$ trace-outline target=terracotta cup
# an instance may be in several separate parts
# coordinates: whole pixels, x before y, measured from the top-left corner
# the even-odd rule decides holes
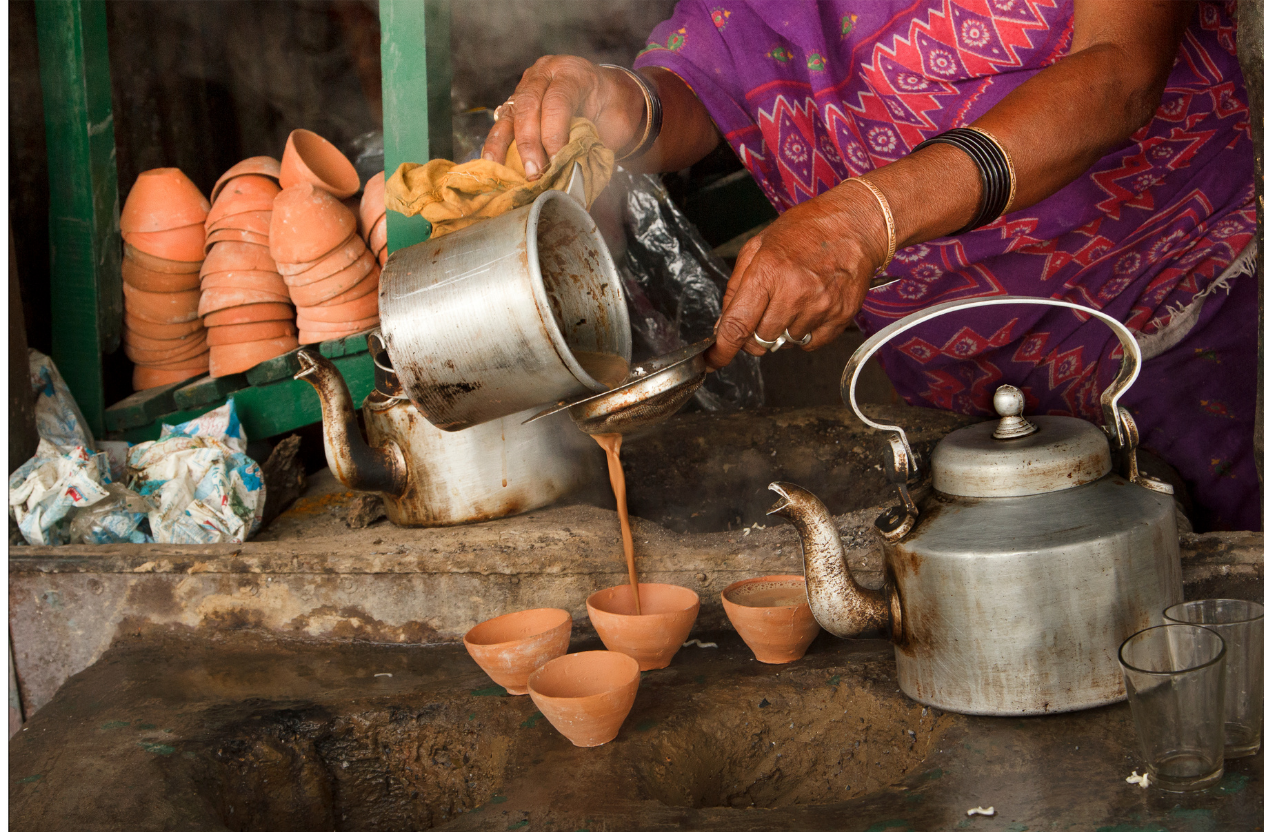
[[[669,584],[639,583],[641,614],[637,615],[631,585],[623,585],[601,590],[589,596],[586,603],[589,616],[603,643],[609,650],[624,653],[636,659],[641,670],[666,668],[687,637],[696,619],[700,604],[698,594],[687,588]]]
[[[197,289],[199,285],[199,276],[197,272],[182,273],[172,273],[153,271],[138,264],[134,259],[124,257],[121,263],[122,280],[135,288],[148,292],[176,292]]]
[[[292,321],[294,317],[294,308],[287,302],[263,302],[229,307],[204,314],[204,323],[208,327],[249,323],[264,321]]]
[[[571,613],[561,609],[543,608],[522,611],[499,616],[483,622],[470,629],[464,636],[465,647],[475,661],[492,680],[514,695],[527,694],[528,677],[537,669],[553,659],[565,654],[569,646],[572,623]]]
[[[344,243],[356,233],[356,216],[351,210],[324,190],[304,181],[283,189],[274,202],[268,239],[273,259],[279,263],[295,264],[318,261]]]
[[[257,156],[248,158],[236,164],[223,174],[216,182],[211,193],[211,203],[215,202],[220,192],[229,181],[239,176],[248,175],[256,175],[265,176],[274,180],[279,180],[280,174],[280,162],[273,157],[265,156]]]
[[[332,143],[311,131],[297,128],[290,134],[281,160],[280,181],[282,188],[288,188],[301,182],[308,182],[341,199],[351,196],[360,189],[360,181],[354,166]]]
[[[535,704],[553,726],[577,747],[599,746],[615,739],[634,702],[639,687],[640,675],[636,661],[623,653],[603,651],[589,651],[562,656],[551,661],[530,675],[528,686],[530,695]]]
[[[278,270],[288,281],[299,285],[319,280],[348,267],[362,257],[367,252],[363,242],[357,235],[352,234],[330,252],[316,261],[297,263],[278,262]]]
[[[208,236],[218,231],[240,231],[263,236],[270,236],[271,210],[242,212],[225,217],[217,222],[206,226]]]
[[[200,223],[194,224],[157,232],[123,232],[124,241],[132,246],[155,257],[174,261],[199,262],[204,259],[205,244],[207,237],[204,226]]]
[[[385,176],[384,172],[378,172],[366,182],[358,208],[360,233],[366,239],[379,219],[384,216],[386,210],[384,203]]]
[[[255,175],[246,175],[234,179],[219,195],[205,218],[205,223],[208,227],[215,226],[229,217],[248,212],[270,212],[275,199],[281,189],[273,179]]]
[[[364,281],[378,278],[377,266],[370,257],[367,261],[368,269],[362,269],[359,263],[322,280],[303,285],[288,282],[290,296],[297,306],[312,306],[324,304],[336,305],[338,297],[352,290]]]
[[[273,320],[214,326],[207,328],[206,343],[211,347],[279,338],[296,337],[295,323],[287,320]]]
[[[163,340],[184,337],[199,332],[203,329],[203,322],[196,317],[188,321],[171,323],[156,322],[136,315],[133,311],[129,310],[125,300],[124,313],[124,327],[150,338]]]
[[[776,575],[753,578],[733,583],[722,592],[721,597],[726,614],[738,633],[760,662],[778,664],[795,661],[802,657],[820,629],[807,602],[805,578],[801,575]]]
[[[209,349],[209,369],[211,377],[216,378],[227,375],[246,372],[258,364],[295,349],[300,345],[293,336],[271,339],[216,346]]]
[[[119,218],[119,228],[125,234],[136,232],[151,233],[204,222],[211,206],[190,179],[177,168],[159,168],[141,172],[128,195]]]
[[[129,244],[124,244],[124,258],[133,261],[140,266],[151,271],[179,274],[196,273],[200,270],[202,260],[194,261],[179,261],[153,256]]]

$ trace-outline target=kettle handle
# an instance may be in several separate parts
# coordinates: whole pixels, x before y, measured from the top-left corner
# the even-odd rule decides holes
[[[1117,375],[1100,397],[1106,432],[1120,444],[1128,444],[1131,430],[1120,414],[1119,400],[1137,378],[1141,364],[1140,348],[1133,334],[1125,325],[1101,311],[1063,300],[1022,296],[1003,296],[999,297],[965,299],[940,303],[909,315],[896,321],[870,336],[853,354],[845,367],[840,384],[842,396],[862,422],[876,429],[895,432],[909,468],[910,479],[917,477],[916,461],[903,427],[875,422],[862,413],[856,399],[856,387],[860,371],[877,350],[904,331],[920,323],[958,310],[1006,304],[1021,304],[1063,307],[1097,318],[1107,324],[1119,338],[1124,348],[1124,355]]]

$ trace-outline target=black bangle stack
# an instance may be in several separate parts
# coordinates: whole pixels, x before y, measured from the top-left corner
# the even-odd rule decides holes
[[[954,128],[920,143],[913,149],[913,153],[931,144],[942,143],[954,146],[966,153],[978,168],[983,182],[983,197],[976,213],[967,225],[953,232],[952,236],[962,234],[993,222],[1009,208],[1013,198],[1014,185],[1013,168],[1004,150],[992,136],[971,128]]]

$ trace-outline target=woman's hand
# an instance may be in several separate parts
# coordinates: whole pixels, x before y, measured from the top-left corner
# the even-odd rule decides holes
[[[887,253],[887,232],[884,218],[876,200],[862,185],[842,183],[826,193],[791,208],[743,246],[727,288],[716,333],[717,343],[706,355],[711,367],[724,367],[743,349],[757,357],[767,351],[753,340],[752,333],[769,342],[787,332],[797,341],[810,334],[812,339],[803,349],[815,350],[837,337],[861,308],[873,272],[881,265]]]
[[[569,142],[570,122],[575,115],[593,122],[603,143],[616,151],[636,140],[645,118],[645,98],[635,80],[620,70],[601,68],[582,58],[567,56],[544,56],[525,72],[513,95],[499,110],[499,117],[485,141],[482,158],[503,163],[510,144],[515,138],[527,178],[534,181],[547,166],[550,158]]]

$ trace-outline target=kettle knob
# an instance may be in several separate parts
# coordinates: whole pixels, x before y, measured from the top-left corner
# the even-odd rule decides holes
[[[1013,439],[1029,435],[1037,431],[1038,427],[1027,420],[1022,415],[1025,402],[1022,391],[1013,385],[1003,384],[995,391],[993,399],[994,408],[998,415],[1002,417],[992,435],[996,439]]]

